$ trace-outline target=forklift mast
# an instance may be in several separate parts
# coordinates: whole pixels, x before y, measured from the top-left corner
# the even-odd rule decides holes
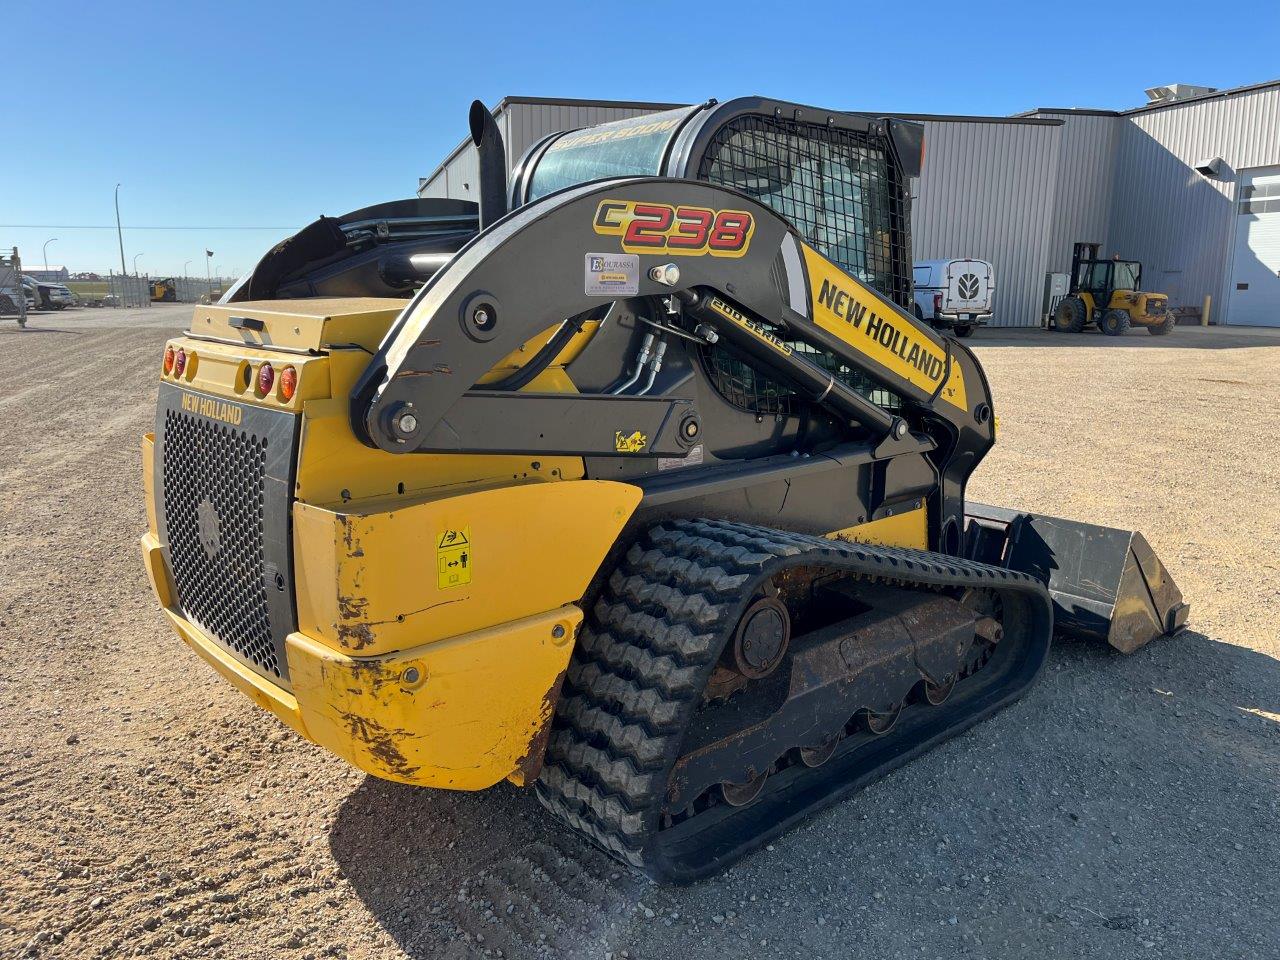
[[[1070,289],[1074,292],[1081,286],[1081,280],[1079,268],[1082,262],[1098,260],[1101,244],[1097,242],[1076,242],[1073,246],[1073,250],[1070,285]]]

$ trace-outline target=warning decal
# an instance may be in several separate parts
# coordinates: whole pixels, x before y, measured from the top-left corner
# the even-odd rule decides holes
[[[437,561],[438,589],[444,589],[471,583],[472,560],[469,527],[443,531],[437,541]]]

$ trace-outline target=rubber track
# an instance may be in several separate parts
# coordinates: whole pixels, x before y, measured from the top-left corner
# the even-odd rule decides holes
[[[909,586],[971,586],[1039,591],[1047,612],[1048,596],[1040,582],[1028,575],[957,558],[915,550],[848,543],[728,521],[670,521],[650,529],[633,544],[608,579],[588,617],[565,679],[536,792],[542,803],[563,822],[621,860],[658,878],[666,878],[656,847],[661,810],[669,771],[679,756],[683,738],[721,648],[757,585],[784,567],[819,565],[842,567],[864,577]]]

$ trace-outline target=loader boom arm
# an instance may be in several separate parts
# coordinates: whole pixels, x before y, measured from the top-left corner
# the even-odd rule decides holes
[[[949,436],[938,444],[968,450],[971,469],[992,442],[990,397],[980,368],[967,349],[937,334],[808,247],[783,218],[744,194],[699,182],[660,178],[631,178],[573,187],[517,210],[475,237],[423,288],[392,327],[353,395],[352,415],[358,436],[385,451],[534,452],[545,449],[582,454],[613,452],[614,427],[632,426],[651,438],[653,454],[679,453],[690,445],[677,431],[699,414],[693,396],[642,397],[583,394],[569,398],[477,390],[472,387],[500,359],[543,330],[609,301],[590,282],[591,257],[617,257],[624,266],[620,286],[629,297],[679,296],[692,313],[837,413],[880,435],[901,437],[908,424],[841,383],[841,378],[767,333],[774,327],[838,359],[840,365],[892,392],[912,414],[910,428],[932,427]],[[747,222],[740,250],[685,249],[682,217],[696,210],[699,217],[729,212],[731,226]],[[558,420],[567,426],[561,433],[578,438],[576,450],[563,449],[529,428]],[[675,263],[681,277],[674,287],[651,277],[652,268]],[[645,253],[665,217],[677,220],[676,233],[661,236],[656,253]],[[655,229],[645,232],[649,211],[670,211],[654,218]]]

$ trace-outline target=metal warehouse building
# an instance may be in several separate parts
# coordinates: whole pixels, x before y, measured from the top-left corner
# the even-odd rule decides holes
[[[1147,105],[1124,111],[1042,107],[1012,118],[898,114],[925,123],[926,161],[914,193],[912,224],[915,260],[969,256],[991,261],[997,269],[996,326],[1035,326],[1042,316],[1046,273],[1069,273],[1073,241],[1100,241],[1104,253],[1144,262],[1143,287],[1167,293],[1175,309],[1197,315],[1208,296],[1213,322],[1280,326],[1280,85],[1278,81],[1221,91],[1182,85],[1152,88]],[[508,97],[494,110],[512,162],[545,135],[679,106],[674,104]],[[477,198],[477,156],[468,139],[419,185],[419,197]]]

